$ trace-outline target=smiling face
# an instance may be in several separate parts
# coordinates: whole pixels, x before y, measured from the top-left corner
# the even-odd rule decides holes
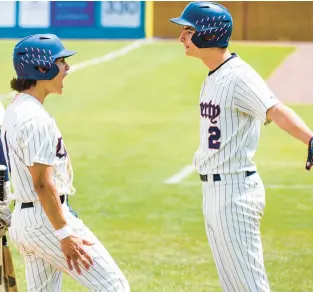
[[[185,48],[185,52],[187,56],[199,57],[200,53],[200,49],[193,43],[191,39],[192,37],[196,32],[196,31],[193,27],[189,26],[183,26],[182,32],[181,33],[179,37],[179,41],[183,44]]]
[[[38,81],[38,86],[41,82],[40,86],[44,86],[47,94],[58,94],[58,95],[62,94],[63,88],[63,81],[64,79],[67,75],[70,68],[70,67],[67,63],[65,58],[64,57],[56,59],[55,64],[56,65],[57,65],[59,69],[59,73],[51,80],[44,80]]]

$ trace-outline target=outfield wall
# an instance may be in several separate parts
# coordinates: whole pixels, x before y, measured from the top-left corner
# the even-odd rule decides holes
[[[280,40],[303,41],[313,41],[313,1],[282,1],[280,2],[276,1],[264,2],[258,1],[254,2],[246,1],[218,1],[223,5],[229,9],[233,16],[234,24],[233,40]],[[179,16],[184,8],[189,2],[181,1],[174,2],[162,1],[155,1],[153,4],[153,36],[158,37],[175,38],[179,36],[180,28],[170,23],[169,18]]]
[[[128,38],[145,38],[145,1],[1,1],[0,3],[0,38],[21,38],[27,35],[37,33],[53,33],[62,38],[111,38],[115,39]]]
[[[128,39],[150,37],[178,38],[181,28],[171,23],[168,18],[179,16],[189,1],[183,1],[8,1],[1,0],[0,5],[0,38],[20,38],[30,34],[39,33],[54,33],[63,38],[75,38],[84,39],[91,38]],[[233,40],[280,40],[303,41],[313,41],[313,1],[218,1],[229,9],[233,16],[234,22]]]

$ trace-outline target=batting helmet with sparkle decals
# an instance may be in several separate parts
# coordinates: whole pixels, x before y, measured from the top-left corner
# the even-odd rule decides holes
[[[68,57],[73,55],[77,52],[66,50],[64,47],[60,39],[54,34],[34,34],[36,35],[31,35],[24,38],[16,44],[13,54],[13,64],[18,78],[37,80],[52,80],[59,72],[58,66],[54,63],[57,58]],[[45,69],[44,72],[39,71],[38,67]]]
[[[190,26],[194,28],[196,32],[192,37],[192,41],[198,48],[227,47],[232,33],[233,23],[232,17],[229,11],[223,6],[219,4],[212,2],[204,2],[200,1],[198,2],[192,2],[188,4],[182,13],[180,17],[169,19],[174,23],[185,26]]]

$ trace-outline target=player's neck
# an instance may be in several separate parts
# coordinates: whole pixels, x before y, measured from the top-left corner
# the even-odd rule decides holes
[[[41,104],[43,104],[45,99],[47,95],[46,89],[42,87],[38,86],[34,86],[36,87],[30,87],[32,88],[23,91],[23,93],[28,94],[32,96],[38,100]]]
[[[210,71],[212,71],[219,67],[222,64],[229,58],[231,57],[231,54],[228,49],[223,50],[219,49],[211,49],[209,53],[208,51],[208,54],[203,55],[201,59],[202,59],[203,63],[208,67]]]

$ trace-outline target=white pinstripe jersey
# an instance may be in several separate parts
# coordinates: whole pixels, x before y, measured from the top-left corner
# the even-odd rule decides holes
[[[234,53],[230,58],[215,70],[210,72],[203,83],[200,95],[200,145],[194,156],[194,165],[197,172],[201,174],[225,174],[256,170],[253,158],[257,148],[260,134],[260,123],[269,124],[266,118],[267,110],[279,102],[264,81],[254,69]]]
[[[71,163],[59,130],[53,117],[49,115],[40,102],[35,98],[27,94],[18,94],[6,110],[1,132],[1,137],[7,162],[9,166],[14,193],[13,198],[19,201],[27,202],[39,200],[37,194],[33,186],[32,179],[28,166],[32,166],[37,163],[53,166],[53,180],[59,194],[67,194],[71,195],[76,192],[72,184],[73,180],[73,173]]]

